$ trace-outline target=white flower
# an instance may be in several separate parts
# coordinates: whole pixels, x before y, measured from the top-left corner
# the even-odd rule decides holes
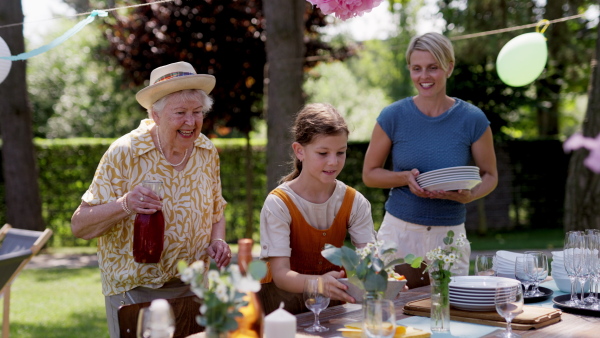
[[[218,299],[223,302],[228,302],[229,300],[228,289],[226,285],[222,283],[218,283],[215,290],[215,294]]]
[[[453,262],[451,258],[448,256],[443,256],[443,261],[446,263],[451,263]]]
[[[255,280],[250,276],[243,276],[236,284],[236,289],[240,292],[244,293],[249,292],[257,292],[260,290],[261,286],[260,282]]]
[[[456,240],[456,243],[457,247],[461,247],[465,245],[465,243],[463,239],[460,238]]]
[[[209,281],[215,282],[219,280],[220,276],[219,277],[219,272],[215,270],[210,270],[207,275]]]
[[[448,258],[452,261],[450,262],[455,262],[457,260],[457,256],[453,253],[450,253],[448,256]]]
[[[206,304],[202,304],[200,307],[200,312],[201,314],[205,314],[207,310],[208,309]]]
[[[467,238],[465,234],[464,233],[460,233],[459,235],[459,239],[461,239],[465,240]]]

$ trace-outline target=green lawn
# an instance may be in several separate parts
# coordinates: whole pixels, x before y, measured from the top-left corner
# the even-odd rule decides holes
[[[479,236],[474,233],[469,233],[468,238],[471,243],[471,248],[473,251],[480,250],[510,250],[533,249],[558,249],[562,248],[564,239],[564,229],[551,229],[543,230],[514,231],[504,232],[491,232],[484,236]]]
[[[54,337],[58,338],[109,337],[107,328],[104,304],[104,298],[101,291],[100,273],[98,267],[71,269],[59,268],[34,270],[26,269],[19,275],[12,285],[10,314],[10,337],[25,338]]]

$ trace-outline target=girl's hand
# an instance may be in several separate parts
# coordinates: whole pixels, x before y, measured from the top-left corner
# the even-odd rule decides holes
[[[342,270],[343,271],[332,271],[327,273],[323,275],[324,282],[327,293],[332,300],[339,300],[344,301],[350,303],[354,303],[357,301],[352,297],[345,291],[348,287],[336,279],[340,278],[344,278],[346,273]]]

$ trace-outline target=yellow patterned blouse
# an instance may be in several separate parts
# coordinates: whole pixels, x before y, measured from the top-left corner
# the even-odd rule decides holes
[[[102,279],[102,291],[105,296],[119,294],[139,286],[158,288],[177,275],[177,262],[182,259],[189,263],[198,260],[204,260],[207,265],[210,260],[206,251],[210,242],[212,225],[221,219],[226,202],[222,196],[220,176],[220,163],[217,150],[205,135],[201,134],[195,142],[195,147],[184,170],[177,171],[165,161],[152,141],[150,130],[155,124],[152,120],[144,119],[138,128],[115,141],[103,156],[97,169],[92,183],[81,199],[92,206],[115,201],[146,179],[160,180],[164,182],[163,212],[165,220],[165,236],[164,249],[160,263],[154,264],[142,264],[134,262],[132,249],[133,245],[133,225],[135,218],[134,213],[118,223],[106,234],[98,238],[98,256]]]

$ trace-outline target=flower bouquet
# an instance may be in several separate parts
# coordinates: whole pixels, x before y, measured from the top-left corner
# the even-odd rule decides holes
[[[454,264],[462,255],[459,248],[464,246],[467,240],[465,234],[460,234],[458,238],[454,242],[454,232],[450,230],[443,240],[444,247],[438,247],[426,253],[426,258],[424,262],[427,266],[423,272],[429,272],[432,292],[431,299],[431,329],[435,332],[449,332],[449,324],[450,320],[449,307],[449,285],[451,278],[451,269]],[[411,266],[416,267],[420,266],[424,259],[410,254],[405,257],[405,261],[411,263]]]
[[[242,274],[238,265],[233,264],[226,268],[219,270],[208,270],[203,261],[197,261],[188,266],[185,262],[179,261],[178,268],[181,275],[181,280],[189,284],[192,290],[202,301],[200,308],[200,314],[195,318],[198,324],[205,327],[209,330],[218,334],[229,332],[238,329],[236,318],[242,316],[240,309],[249,304],[244,296],[249,292],[257,292],[261,289],[260,280],[267,273],[266,264],[262,261],[252,261],[249,265],[246,276]]]
[[[398,264],[404,263],[404,259],[393,259],[393,254],[396,250],[393,243],[387,243],[383,241],[378,241],[374,243],[368,243],[365,247],[354,250],[345,246],[338,248],[330,244],[325,244],[325,249],[321,252],[323,257],[333,264],[344,267],[349,281],[350,282],[367,293],[367,295],[374,295],[379,298],[386,291],[388,284],[388,278],[399,279],[403,278],[394,271],[394,266]]]

